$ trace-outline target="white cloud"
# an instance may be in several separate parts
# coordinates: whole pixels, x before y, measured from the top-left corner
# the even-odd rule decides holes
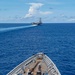
[[[28,3],[31,5],[29,9],[27,14],[26,14],[24,18],[29,18],[33,17],[37,16],[35,17],[42,15],[48,15],[53,13],[49,11],[44,11],[44,12],[39,10],[40,8],[41,7],[45,4],[39,3]]]
[[[25,18],[28,18],[33,16],[37,14],[35,13],[37,13],[39,8],[44,4],[40,3],[28,3],[31,5],[29,9],[27,15],[26,13]]]
[[[75,18],[72,18],[67,21],[75,21]]]
[[[40,11],[40,14],[44,15],[48,15],[53,13],[54,12],[46,11],[44,12]]]
[[[63,14],[61,14],[61,17],[65,17],[65,15]]]

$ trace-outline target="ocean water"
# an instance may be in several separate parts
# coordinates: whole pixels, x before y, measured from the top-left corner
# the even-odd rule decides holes
[[[11,70],[23,61],[34,54],[39,52],[43,52],[49,56],[54,63],[55,63],[61,74],[62,75],[75,75],[75,24],[73,23],[56,23],[52,24],[50,23],[46,23],[39,26],[33,26],[29,24],[0,24],[0,75],[5,75]]]

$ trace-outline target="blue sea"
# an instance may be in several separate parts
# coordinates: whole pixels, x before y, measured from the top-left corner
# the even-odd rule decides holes
[[[39,26],[33,26],[29,24],[17,23],[4,23],[0,24],[0,75],[5,75],[15,67],[26,59],[34,54],[39,53],[37,52],[42,52],[49,56],[54,63],[55,63],[61,74],[62,75],[75,75],[75,23],[45,23]]]

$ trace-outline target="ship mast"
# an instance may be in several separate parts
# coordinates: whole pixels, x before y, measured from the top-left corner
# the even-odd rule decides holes
[[[42,23],[41,18],[39,19],[39,23]]]

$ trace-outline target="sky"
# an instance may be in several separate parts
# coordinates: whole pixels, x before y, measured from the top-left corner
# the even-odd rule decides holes
[[[42,21],[45,23],[75,23],[75,0],[0,0],[0,23],[29,23],[34,22],[39,20],[39,18],[42,18]]]

